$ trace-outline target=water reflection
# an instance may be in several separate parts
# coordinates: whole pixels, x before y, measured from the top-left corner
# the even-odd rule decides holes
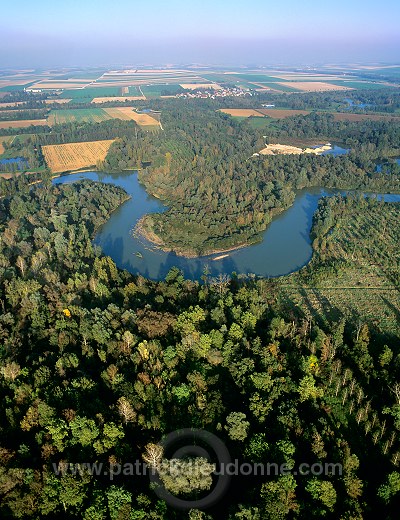
[[[212,259],[219,255],[189,259],[177,256],[174,252],[163,252],[154,248],[148,241],[134,237],[131,232],[139,218],[147,213],[165,211],[166,207],[157,199],[148,195],[144,188],[140,184],[135,173],[129,172],[109,174],[105,173],[88,172],[61,177],[53,182],[57,184],[73,182],[84,178],[119,185],[132,197],[113,213],[110,218],[98,232],[93,242],[100,246],[105,254],[111,256],[119,267],[152,279],[163,279],[171,268],[175,266],[182,270],[187,278],[200,279],[206,266],[213,277],[221,273],[255,274],[260,276],[271,277],[288,274],[299,269],[308,263],[312,255],[310,235],[313,215],[322,196],[343,193],[339,190],[333,190],[314,188],[299,191],[293,205],[281,215],[275,218],[263,235],[263,240],[258,244],[230,252],[228,257],[216,261]],[[382,195],[385,200],[391,202],[400,202],[400,195]]]

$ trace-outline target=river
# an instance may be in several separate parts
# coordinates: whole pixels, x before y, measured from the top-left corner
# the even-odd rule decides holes
[[[140,217],[147,213],[165,211],[166,207],[157,199],[148,195],[145,189],[138,181],[137,174],[132,172],[110,174],[98,172],[86,172],[64,176],[53,180],[55,184],[74,182],[78,180],[85,179],[118,185],[127,191],[131,198],[116,210],[98,232],[94,239],[94,243],[100,246],[105,254],[111,256],[118,267],[155,280],[163,279],[171,268],[175,266],[182,270],[187,278],[200,279],[206,265],[213,277],[221,273],[254,274],[267,277],[274,277],[291,273],[298,270],[310,261],[312,254],[310,235],[313,215],[322,196],[335,194],[342,191],[317,188],[309,188],[298,191],[293,206],[274,219],[263,235],[263,239],[260,243],[230,252],[228,256],[219,260],[212,260],[219,255],[196,258],[186,258],[157,250],[146,240],[133,237],[132,230]],[[387,202],[400,202],[400,195],[381,195]],[[139,252],[143,257],[135,255]]]

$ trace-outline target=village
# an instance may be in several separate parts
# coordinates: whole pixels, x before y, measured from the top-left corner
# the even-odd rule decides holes
[[[176,98],[195,99],[195,98],[202,99],[212,99],[228,97],[239,97],[252,96],[256,94],[255,91],[248,89],[243,89],[239,87],[224,87],[220,88],[200,89],[192,92],[186,92],[180,93],[175,96]]]

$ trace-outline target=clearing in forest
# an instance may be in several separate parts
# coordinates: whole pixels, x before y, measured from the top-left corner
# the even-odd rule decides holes
[[[234,117],[264,117],[264,113],[260,113],[261,111],[253,109],[221,109],[220,111]]]
[[[7,143],[13,140],[15,136],[0,136],[0,155],[4,153],[5,150],[4,147],[3,143]]]
[[[260,109],[259,112],[266,116],[276,119],[286,118],[289,117],[301,115],[305,116],[311,113],[310,112],[310,111],[303,110],[285,109]]]
[[[48,145],[41,147],[46,161],[52,173],[58,173],[90,167],[96,165],[98,161],[104,161],[110,147],[114,140],[104,140],[100,141],[62,144],[58,145]]]

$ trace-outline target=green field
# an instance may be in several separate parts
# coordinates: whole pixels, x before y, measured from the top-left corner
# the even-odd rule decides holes
[[[96,123],[107,120],[112,119],[103,109],[99,108],[91,108],[89,109],[83,109],[67,110],[69,109],[52,110],[48,118],[49,125],[53,125],[66,123],[73,122],[85,122]]]
[[[128,94],[121,94],[119,95],[137,96],[141,96],[141,93],[138,87],[136,86],[132,86],[128,87]]]
[[[157,85],[143,86],[142,85],[141,89],[146,98],[159,97],[163,95],[177,95],[175,94],[186,92],[187,90],[183,88],[179,85],[173,84],[175,85],[167,84],[155,84]]]
[[[389,67],[391,68],[375,69],[368,71],[372,74],[379,74],[385,76],[390,76],[397,77],[397,79],[400,75],[400,67]],[[365,73],[365,71],[362,72]]]
[[[251,73],[247,74],[235,74],[230,77],[236,77],[242,79],[243,79],[252,83],[253,82],[262,83],[267,82],[271,83],[272,82],[283,82],[287,81],[285,80],[264,74],[254,74]]]
[[[359,90],[375,90],[387,88],[392,88],[386,85],[379,83],[368,82],[356,81],[350,81],[339,80],[335,81],[325,81],[327,83],[339,86],[343,86]]]
[[[72,71],[68,73],[59,76],[55,76],[51,79],[61,80],[76,79],[82,79],[95,80],[102,76],[102,75],[108,71],[105,69],[93,69],[95,70],[81,71]]]
[[[242,119],[246,119],[248,123],[252,128],[257,129],[262,129],[267,127],[274,120],[271,118],[266,116],[265,118],[260,117],[240,118]],[[239,118],[234,118],[237,119]]]
[[[72,89],[64,90],[60,96],[60,98],[67,99],[72,99],[71,103],[89,103],[93,98],[98,97],[112,97],[121,95],[121,87],[97,87],[99,88],[87,87],[89,88],[77,89]]]
[[[253,89],[260,88],[260,84],[265,87],[284,92],[298,92],[298,90],[292,87],[282,85],[278,83],[285,83],[287,80],[276,78],[268,75],[254,74],[225,74],[227,75],[208,73],[202,76],[202,77],[209,81],[216,82],[222,84],[224,83],[233,84],[242,88],[248,88]]]
[[[10,92],[21,91],[25,89],[23,88],[27,88],[36,83],[36,79],[35,81],[20,85],[14,85],[0,88],[0,92]]]

